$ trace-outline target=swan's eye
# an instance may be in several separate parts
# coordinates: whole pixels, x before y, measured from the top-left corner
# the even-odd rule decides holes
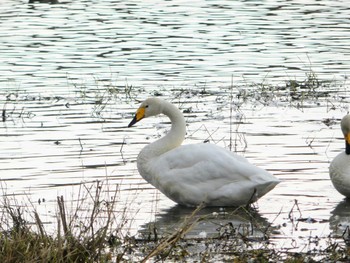
[[[149,106],[150,105],[145,105],[145,108],[148,108]]]

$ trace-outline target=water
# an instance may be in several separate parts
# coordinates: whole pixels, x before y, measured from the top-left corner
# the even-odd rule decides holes
[[[233,76],[235,81],[261,82],[264,78],[279,80],[301,78],[310,67],[322,78],[342,77],[348,75],[350,61],[348,47],[350,29],[347,19],[349,12],[346,1],[307,2],[303,1],[232,1],[228,2],[214,1],[167,1],[161,4],[155,1],[148,1],[141,3],[137,1],[72,1],[57,5],[36,4],[30,5],[18,1],[2,2],[1,21],[1,39],[4,49],[1,56],[2,60],[0,81],[7,85],[18,85],[32,91],[54,90],[58,93],[66,92],[68,79],[80,82],[92,76],[101,79],[109,79],[113,76],[123,83],[127,80],[130,84],[144,87],[192,85],[205,84],[212,86],[227,85]]]
[[[73,1],[55,5],[41,4],[30,5],[22,1],[2,1],[0,15],[0,39],[3,48],[0,57],[0,98],[2,107],[0,167],[2,186],[7,194],[23,195],[33,200],[38,209],[53,216],[52,206],[58,194],[73,197],[81,183],[108,179],[110,185],[119,185],[123,204],[132,203],[133,231],[151,220],[158,219],[164,223],[174,218],[174,204],[148,185],[137,173],[135,161],[138,153],[144,145],[163,135],[167,128],[165,119],[150,119],[131,129],[126,128],[140,100],[156,93],[171,100],[186,112],[185,116],[189,125],[186,144],[208,140],[224,147],[230,144],[230,130],[237,145],[236,150],[255,164],[272,172],[283,182],[258,203],[258,212],[265,222],[272,222],[277,226],[284,225],[274,237],[275,242],[285,244],[290,236],[300,245],[311,235],[326,237],[330,233],[340,236],[342,231],[335,222],[348,222],[342,196],[336,192],[329,181],[328,166],[333,157],[344,148],[338,121],[348,111],[347,77],[350,67],[349,49],[350,27],[347,19],[350,14],[347,1],[190,1],[166,1],[161,3],[154,1]],[[235,84],[234,95],[251,83],[272,83],[283,86],[286,80],[302,80],[314,71],[319,79],[333,80],[332,85],[321,91],[330,92],[326,97],[292,100],[289,95],[279,97],[270,92],[266,104],[263,86],[245,101],[241,98],[234,98],[236,124],[230,128],[230,82]],[[289,216],[299,219],[297,229]],[[178,213],[185,215],[189,213],[180,209]],[[296,210],[295,199],[302,213]]]

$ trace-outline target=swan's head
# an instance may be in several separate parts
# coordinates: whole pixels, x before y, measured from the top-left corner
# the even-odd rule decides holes
[[[346,141],[346,143],[350,144],[350,116],[349,114],[345,116],[344,116],[342,120],[341,121],[341,128],[344,135],[344,137]]]
[[[158,98],[149,98],[142,102],[135,115],[133,119],[129,124],[128,127],[130,127],[139,121],[144,118],[161,114],[163,109],[162,104],[163,106],[163,100]]]

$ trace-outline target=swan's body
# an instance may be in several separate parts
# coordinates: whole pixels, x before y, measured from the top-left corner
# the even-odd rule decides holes
[[[331,163],[329,169],[331,181],[338,192],[347,197],[350,198],[350,114],[343,117],[341,124],[341,128],[344,135],[346,148],[344,152],[342,152],[335,157]]]
[[[144,179],[158,189],[169,198],[180,204],[190,206],[195,206],[203,202],[208,206],[236,206],[245,205],[255,201],[275,187],[280,181],[266,171],[251,164],[243,157],[215,145],[204,143],[180,146],[184,139],[186,131],[185,126],[185,120],[182,114],[174,105],[161,99],[155,98],[150,98],[143,102],[137,112],[129,127],[145,117],[157,115],[162,113],[168,116],[172,123],[171,131],[164,137],[146,146],[139,154],[137,160],[137,165],[139,172]]]

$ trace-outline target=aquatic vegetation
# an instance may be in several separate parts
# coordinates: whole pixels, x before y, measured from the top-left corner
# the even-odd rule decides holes
[[[20,203],[10,195],[4,193],[0,202],[0,262],[21,262],[25,258],[27,262],[49,261],[54,262],[99,262],[154,261],[176,261],[195,260],[204,262],[221,261],[248,262],[302,262],[333,261],[346,262],[350,259],[349,246],[349,229],[342,231],[343,226],[336,222],[337,233],[326,230],[329,235],[318,235],[313,233],[311,229],[330,225],[330,220],[315,218],[305,213],[302,202],[294,201],[288,213],[277,213],[264,223],[258,221],[254,209],[242,207],[229,213],[236,214],[243,213],[248,219],[243,223],[238,225],[222,220],[212,228],[213,234],[203,230],[194,236],[191,231],[199,225],[212,223],[222,215],[213,213],[203,214],[201,209],[188,211],[172,228],[164,230],[156,220],[149,222],[150,230],[131,234],[127,231],[135,218],[126,214],[133,203],[120,208],[118,193],[108,182],[93,185],[82,184],[85,193],[71,199],[59,197],[51,203],[56,213],[50,220],[36,209],[38,203],[31,201]],[[325,111],[339,110],[343,112],[347,110],[346,84],[335,80],[326,81],[318,79],[317,74],[311,71],[306,73],[305,79],[299,80],[291,79],[279,84],[270,84],[267,80],[262,83],[231,84],[218,88],[204,86],[174,88],[170,89],[156,87],[152,91],[130,85],[117,85],[111,80],[95,80],[94,85],[70,83],[69,92],[61,96],[33,94],[21,89],[4,90],[0,94],[0,100],[4,102],[1,110],[3,126],[15,123],[33,125],[39,130],[46,125],[45,121],[51,121],[54,128],[57,123],[51,119],[59,119],[62,126],[77,122],[68,118],[77,116],[79,123],[95,122],[97,131],[111,115],[120,119],[131,113],[134,101],[150,95],[167,97],[180,107],[189,122],[189,128],[186,138],[195,141],[208,141],[219,144],[234,151],[244,151],[248,144],[246,137],[246,124],[250,124],[251,113],[269,107],[290,107],[299,113],[308,108],[322,106]],[[79,134],[70,139],[75,141],[76,148],[68,158],[78,156],[83,161],[87,154],[92,158],[101,154],[102,150],[94,154],[92,145],[100,146],[99,141],[92,141],[90,145],[85,144],[93,134],[88,136]],[[328,116],[316,120],[315,129],[331,130],[339,121],[336,117]],[[292,247],[282,244],[287,238],[283,232],[302,232],[302,240],[293,241]],[[122,154],[130,150],[124,138],[113,152]],[[318,138],[312,133],[306,139],[307,149],[316,146]],[[47,145],[54,142],[63,146],[71,147],[59,136],[41,145]],[[110,166],[101,162],[83,165],[82,169]],[[108,144],[106,138],[112,132],[101,135],[103,143],[110,150],[114,144]],[[113,170],[131,162],[123,159]],[[115,124],[122,126],[123,122],[112,122],[110,129],[115,129]],[[157,137],[164,131],[164,127],[157,127]],[[289,171],[280,173],[290,175],[294,171],[292,165]],[[328,144],[332,138],[330,134],[326,139]],[[41,111],[37,111],[38,104],[43,106]],[[61,153],[61,149],[55,145],[54,149]],[[208,120],[214,122],[213,126],[208,125]],[[225,129],[225,133],[220,133],[219,129]],[[79,163],[73,170],[79,170]],[[273,166],[271,171],[278,170]],[[267,136],[275,133],[267,132]],[[279,220],[271,220],[274,216]],[[255,133],[260,136],[260,130]],[[119,175],[116,171],[113,175]]]
[[[323,103],[327,104],[330,110],[343,106],[346,95],[346,86],[344,81],[339,81],[335,79],[325,80],[319,79],[316,72],[311,69],[305,73],[305,78],[301,80],[291,78],[282,83],[271,83],[266,79],[259,83],[245,82],[242,84],[231,83],[230,85],[217,88],[211,88],[204,85],[199,86],[170,88],[156,87],[152,90],[145,90],[145,88],[135,86],[126,82],[119,85],[119,81],[112,76],[108,79],[100,79],[96,76],[91,79],[77,81],[67,78],[69,92],[64,95],[53,95],[51,96],[31,93],[20,87],[16,87],[0,91],[0,101],[3,105],[1,109],[1,121],[32,119],[36,116],[35,110],[32,106],[36,103],[44,103],[50,105],[62,105],[67,108],[75,105],[79,105],[83,104],[90,107],[91,118],[92,117],[104,120],[106,113],[110,113],[115,109],[112,107],[122,101],[132,102],[138,99],[140,94],[148,93],[148,96],[161,96],[166,95],[173,98],[173,102],[189,101],[209,97],[215,97],[216,103],[231,107],[231,115],[233,111],[239,113],[242,105],[249,101],[253,105],[279,105],[282,103],[302,110],[311,103],[316,104]],[[183,113],[190,113],[194,109],[186,108]]]
[[[300,80],[291,78],[282,83],[276,84],[272,84],[265,80],[260,83],[246,83],[246,85],[238,88],[238,92],[237,97],[246,100],[250,99],[265,105],[271,105],[271,103],[287,103],[291,106],[296,107],[301,109],[305,106],[304,103],[316,102],[317,103],[326,102],[335,96],[339,96],[343,91],[344,82],[340,82],[334,79],[326,80],[319,79],[316,73],[311,69],[305,73],[305,78]]]
[[[103,118],[103,113],[108,110],[110,105],[119,101],[130,101],[135,99],[136,97],[143,89],[135,87],[127,83],[121,85],[117,85],[118,82],[112,78],[107,80],[101,80],[94,76],[92,85],[84,82],[72,82],[70,83],[74,88],[76,96],[75,97],[76,102],[80,103],[84,103],[86,105],[91,105],[91,117]]]

